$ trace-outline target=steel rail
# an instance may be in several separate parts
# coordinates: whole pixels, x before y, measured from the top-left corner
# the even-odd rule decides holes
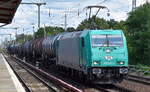
[[[115,92],[115,91],[119,92],[117,91],[122,92],[133,92],[133,90],[128,89],[121,86],[115,85],[116,84],[111,84],[106,86],[102,85],[103,86],[105,87],[101,87],[101,85],[96,85],[95,84],[95,88],[101,90],[103,92],[113,92],[111,91]]]
[[[136,82],[141,83],[145,85],[150,85],[150,79],[148,78],[146,78],[138,76],[132,75],[128,75],[128,76],[127,80]]]
[[[20,61],[20,62],[33,70],[42,75],[56,83],[60,85],[62,85],[62,87],[66,88],[72,92],[83,92],[83,90],[81,89],[79,89],[71,85],[56,77],[40,69],[39,69],[32,65],[26,62],[25,62],[22,60],[16,57],[12,57],[14,58]]]
[[[15,61],[17,64],[18,64],[28,72],[33,76],[36,78],[45,85],[51,90],[54,92],[58,92],[56,90],[49,85],[46,81],[41,78],[36,74],[29,69],[27,69],[24,65],[19,62]]]
[[[8,60],[4,54],[3,52],[2,54],[9,65],[17,77],[19,81],[20,81],[26,92],[32,92],[32,91],[26,84],[24,80],[24,78],[23,80],[15,70],[12,65],[8,62]]]
[[[133,75],[129,75],[127,76],[132,77],[145,80],[148,81],[150,81],[150,78],[144,77]]]

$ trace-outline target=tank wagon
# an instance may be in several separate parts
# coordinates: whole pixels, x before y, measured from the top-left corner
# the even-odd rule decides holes
[[[127,76],[128,72],[128,53],[127,48],[126,39],[122,31],[120,30],[87,30],[85,31],[73,32],[69,32],[63,33],[48,37],[35,40],[22,45],[21,47],[27,49],[22,51],[26,53],[26,55],[23,56],[26,57],[33,57],[31,54],[32,52],[32,55],[38,55],[34,58],[39,58],[39,57],[43,59],[41,62],[45,65],[51,66],[47,63],[50,63],[55,64],[57,68],[71,74],[72,75],[80,75],[77,77],[82,77],[91,81],[91,82],[105,84],[117,83],[120,82]],[[21,54],[16,52],[15,54]],[[30,56],[28,55],[27,55],[29,52]]]

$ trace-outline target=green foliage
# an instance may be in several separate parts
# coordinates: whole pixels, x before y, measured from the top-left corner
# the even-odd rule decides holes
[[[35,33],[35,37],[37,38],[44,37],[44,35],[47,36],[60,33],[60,32],[64,32],[64,29],[60,27],[54,27],[48,26],[50,27],[41,28],[36,32]]]
[[[17,35],[16,40],[17,43],[23,43],[27,40],[31,40],[32,39],[32,35],[28,35],[20,34],[21,35]]]
[[[130,62],[132,64],[136,64],[140,63],[141,64],[150,65],[150,14],[149,16],[150,12],[150,4],[147,3],[142,6],[141,6],[134,11],[129,13],[129,16],[126,22],[128,33],[127,31],[128,41],[129,52]]]
[[[25,40],[27,41],[28,40],[32,40],[33,38],[33,36],[31,35],[25,35]]]
[[[126,30],[125,21],[119,21],[121,22],[116,21],[113,19],[112,19],[108,21],[106,21],[106,20],[101,18],[97,18],[95,19],[95,23],[93,23],[93,19],[94,21],[93,17],[94,18],[93,16],[92,19],[88,20],[87,19],[82,22],[77,28],[76,30],[81,31],[85,29],[91,29],[93,26],[97,28],[98,29],[119,29]]]
[[[107,21],[109,25],[109,29],[120,29],[125,31],[126,29],[127,31],[126,26],[126,22],[124,21],[119,21],[121,22],[116,21],[113,19],[109,20],[111,21]]]
[[[93,16],[90,20],[85,20],[82,22],[81,23],[77,28],[78,31],[81,31],[85,29],[93,29],[93,27],[96,27],[98,29],[108,29],[109,27],[109,25],[107,21],[103,19],[99,18],[97,18],[95,19],[95,23],[93,22],[94,18]]]
[[[67,32],[74,32],[76,30],[72,27],[68,27],[70,28],[67,28]]]
[[[136,66],[135,66],[137,70],[140,70],[146,73],[143,74],[146,76],[150,76],[150,69],[148,65],[137,64]],[[145,72],[146,71],[148,72]]]

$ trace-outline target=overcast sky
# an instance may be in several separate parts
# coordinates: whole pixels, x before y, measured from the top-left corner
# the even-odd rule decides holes
[[[86,19],[86,10],[84,9],[86,6],[93,5],[102,5],[108,7],[108,8],[110,11],[110,15],[108,18],[107,14],[107,10],[101,10],[101,11],[98,15],[98,17],[108,19],[106,20],[113,19],[114,19],[118,21],[123,20],[124,20],[129,16],[126,14],[132,10],[132,0],[106,0],[103,2],[104,0],[22,0],[22,2],[44,2],[47,4],[42,6],[41,7],[41,26],[47,25],[45,26],[59,26],[63,27],[64,21],[65,20],[64,15],[67,14],[67,21],[68,27],[77,27],[79,23],[85,19]],[[19,27],[18,32],[16,33],[20,34],[23,33],[23,27],[26,34],[32,34],[32,28],[34,25],[37,30],[37,6],[35,5],[20,5],[13,20],[12,24],[11,24],[7,26],[4,26],[8,28]],[[14,39],[16,30],[13,29],[9,30],[11,29],[4,30],[0,29],[1,30],[0,33],[9,33],[13,34],[12,38]],[[137,6],[141,5],[141,4],[145,3],[146,0],[137,0]],[[0,39],[2,39],[4,40],[6,36],[2,36]],[[96,10],[95,8],[92,13],[94,14]],[[79,11],[79,15],[78,17],[78,13]]]

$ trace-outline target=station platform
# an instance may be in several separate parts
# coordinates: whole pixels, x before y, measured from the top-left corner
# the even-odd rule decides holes
[[[1,53],[0,54],[0,92],[25,92],[25,91],[20,82],[19,81],[11,68]]]

